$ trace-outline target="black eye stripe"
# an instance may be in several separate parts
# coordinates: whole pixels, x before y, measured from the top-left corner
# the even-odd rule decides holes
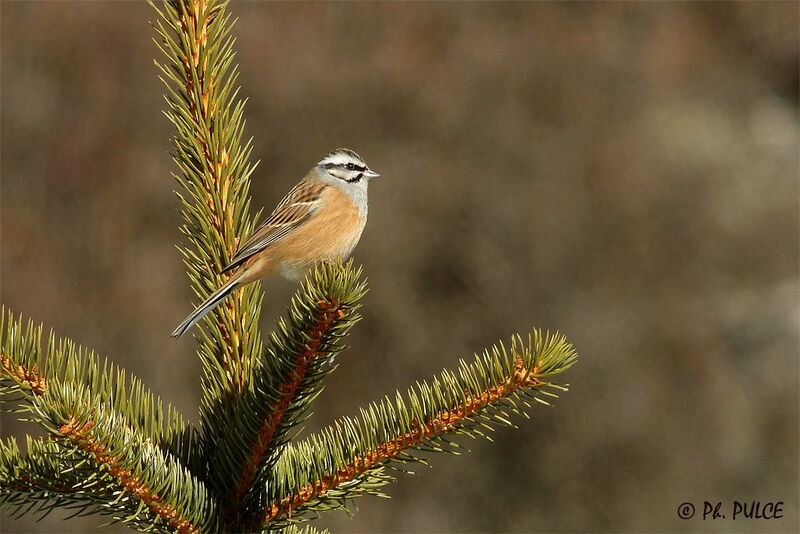
[[[330,169],[336,167],[345,168],[349,170],[356,170],[362,172],[366,170],[366,166],[355,164],[353,162],[344,164],[344,163],[339,164],[331,163],[327,163],[323,166],[327,169]]]

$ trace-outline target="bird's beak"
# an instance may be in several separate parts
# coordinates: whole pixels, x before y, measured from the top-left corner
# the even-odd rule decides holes
[[[366,169],[368,170],[364,171],[364,175],[368,178],[376,178],[380,176],[380,174],[370,169]]]

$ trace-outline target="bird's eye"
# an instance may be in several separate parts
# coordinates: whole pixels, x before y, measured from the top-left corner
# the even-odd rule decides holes
[[[355,170],[355,165],[352,163],[348,163],[346,166],[347,169],[353,171],[351,170]]]

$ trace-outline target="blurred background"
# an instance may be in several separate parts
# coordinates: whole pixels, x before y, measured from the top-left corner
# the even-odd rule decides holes
[[[313,429],[497,342],[534,326],[566,333],[582,357],[564,378],[572,387],[549,409],[535,407],[532,421],[496,432],[495,443],[472,441],[468,456],[434,458],[432,466],[389,487],[390,500],[362,498],[352,519],[340,512],[318,522],[336,532],[584,531],[797,531],[798,525],[799,288],[798,283],[798,26],[798,3],[624,3],[234,3],[242,92],[247,98],[247,134],[255,137],[254,206],[272,207],[313,164],[334,147],[351,146],[384,176],[370,187],[370,221],[355,254],[370,280],[363,317],[314,411]],[[115,360],[196,421],[201,376],[190,335],[175,342],[168,335],[190,310],[191,294],[175,245],[181,220],[170,174],[170,126],[162,114],[162,88],[155,74],[150,8],[143,2],[2,2],[2,164],[2,303]],[[773,521],[681,521],[675,513],[680,502],[784,501],[784,519]],[[2,517],[3,532],[76,532],[94,529],[100,519],[63,520],[56,512],[40,523]],[[285,280],[268,281],[263,326],[269,330],[296,287]],[[22,435],[35,429],[6,417],[1,435]]]

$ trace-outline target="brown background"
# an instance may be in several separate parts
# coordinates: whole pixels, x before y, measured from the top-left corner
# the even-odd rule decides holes
[[[335,146],[353,147],[385,176],[372,184],[370,221],[355,255],[371,280],[363,315],[310,423],[313,428],[454,363],[457,359],[532,326],[562,330],[577,347],[582,358],[566,378],[573,388],[551,409],[536,409],[533,420],[496,433],[495,443],[475,441],[468,456],[441,458],[390,488],[391,501],[363,497],[352,520],[339,512],[320,523],[337,531],[794,531],[798,524],[798,4],[797,3],[526,3],[504,4],[236,3],[238,46],[248,123],[261,164],[253,178],[254,205],[271,207],[315,161]],[[197,414],[199,371],[190,336],[174,342],[168,334],[190,309],[190,293],[175,244],[180,222],[168,154],[170,127],[163,115],[148,6],[143,3],[2,2],[2,303],[118,361],[192,418]],[[678,520],[679,503],[735,500],[785,501],[785,519],[768,522]],[[41,523],[3,519],[2,531],[86,531],[99,520],[61,521],[58,512]],[[263,328],[269,329],[294,288],[289,282],[270,280]],[[6,418],[2,435],[21,435],[32,429]]]

